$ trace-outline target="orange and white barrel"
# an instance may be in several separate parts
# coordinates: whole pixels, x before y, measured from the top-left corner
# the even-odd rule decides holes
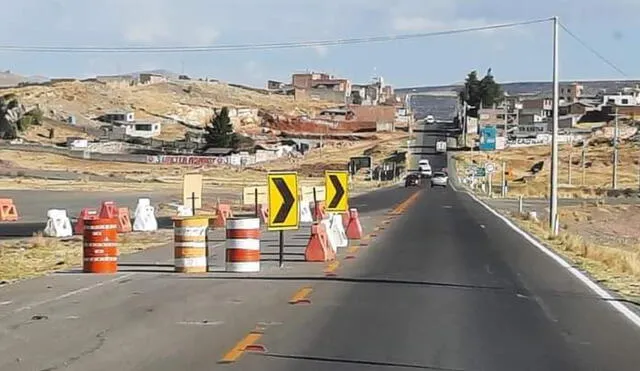
[[[260,218],[228,218],[226,225],[226,272],[240,272],[244,273],[260,271]]]
[[[209,226],[209,217],[204,217],[195,216],[193,217],[182,217],[174,219],[174,260],[175,272],[184,273],[202,273],[207,272],[208,263],[207,258],[207,230]]]
[[[83,238],[83,272],[88,273],[116,273],[118,270],[118,257],[119,253],[118,248],[118,220],[109,218],[100,218],[98,219],[88,219],[84,220]]]

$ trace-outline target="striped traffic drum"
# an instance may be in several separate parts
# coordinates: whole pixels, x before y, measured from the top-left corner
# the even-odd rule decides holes
[[[201,217],[197,216],[187,217],[174,218],[174,262],[175,272],[184,273],[203,273],[208,271],[207,266],[207,231],[209,224],[209,218],[205,216]]]
[[[115,273],[119,270],[117,265],[119,252],[118,251],[118,220],[110,218],[99,218],[95,219],[85,219],[83,233],[83,272],[88,273]]]
[[[260,272],[260,218],[228,218],[226,225],[226,272]]]

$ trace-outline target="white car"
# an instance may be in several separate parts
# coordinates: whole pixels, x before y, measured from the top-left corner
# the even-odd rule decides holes
[[[432,169],[431,167],[428,159],[423,159],[419,160],[418,165],[419,170],[422,177],[431,177],[432,175]]]
[[[429,124],[433,124],[437,121],[435,121],[435,117],[432,115],[427,115],[425,119],[425,123]]]
[[[448,181],[448,176],[446,173],[442,172],[435,172],[432,177],[431,180],[431,186],[432,188],[437,186],[440,187],[447,187]]]

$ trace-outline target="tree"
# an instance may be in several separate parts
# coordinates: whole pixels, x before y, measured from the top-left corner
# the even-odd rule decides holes
[[[233,132],[233,129],[229,115],[229,111],[227,107],[223,107],[219,112],[215,112],[210,122],[206,127],[205,141],[209,147],[220,148],[234,148],[237,144],[237,139]]]
[[[502,102],[504,98],[504,93],[502,87],[495,80],[492,74],[492,70],[493,69],[489,68],[486,74],[480,82],[480,93],[483,107],[490,107],[494,105]]]
[[[504,93],[500,85],[495,80],[490,67],[485,76],[479,81],[477,71],[472,71],[468,74],[462,91],[460,92],[459,97],[461,103],[465,102],[470,106],[475,107],[468,109],[467,114],[476,118],[478,110],[481,106],[485,107],[489,107],[501,102],[504,98]]]

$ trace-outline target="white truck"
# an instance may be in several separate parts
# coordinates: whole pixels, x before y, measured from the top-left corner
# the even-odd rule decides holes
[[[447,142],[443,140],[438,140],[436,143],[436,151],[439,152],[446,152],[447,150]]]

